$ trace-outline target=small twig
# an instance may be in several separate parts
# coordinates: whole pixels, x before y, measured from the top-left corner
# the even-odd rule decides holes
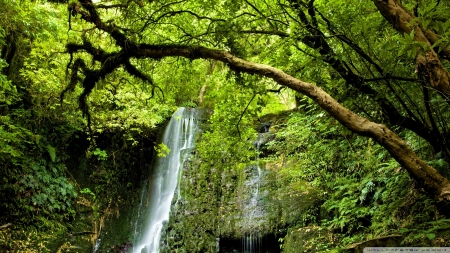
[[[282,86],[278,89],[270,89],[266,90],[269,92],[278,93],[282,92],[280,91],[286,87],[284,86]]]
[[[83,232],[79,232],[71,233],[70,236],[77,236],[91,234],[96,234],[95,232],[89,231],[81,231]]]
[[[419,82],[424,82],[419,79],[413,78],[402,77],[398,76],[386,75],[385,76],[376,78],[368,79],[364,79],[364,82],[370,82],[384,80],[398,80],[402,81]]]
[[[12,226],[12,223],[8,223],[6,224],[5,224],[1,226],[0,225],[0,230],[8,228],[10,226]]]
[[[250,104],[253,100],[256,97],[257,93],[253,95],[253,96],[246,106],[244,110],[240,116],[240,117],[236,125],[236,126],[238,133],[240,139],[242,140],[239,128],[239,124],[242,119],[243,116],[248,108]]]

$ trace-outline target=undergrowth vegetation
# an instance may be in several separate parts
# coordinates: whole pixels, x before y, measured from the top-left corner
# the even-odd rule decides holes
[[[0,0],[0,251],[56,252],[89,251],[110,219],[132,215],[120,208],[131,206],[152,162],[153,151],[162,157],[171,151],[163,144],[155,144],[166,121],[179,106],[204,108],[212,113],[198,141],[195,164],[199,171],[189,171],[196,189],[184,192],[199,209],[189,214],[204,215],[198,226],[190,215],[189,226],[179,228],[189,239],[196,230],[210,241],[183,240],[199,251],[215,249],[214,240],[222,234],[212,232],[224,221],[227,235],[241,234],[237,211],[244,209],[245,178],[265,165],[267,178],[259,199],[267,208],[267,230],[286,252],[294,252],[301,243],[305,252],[337,250],[355,243],[383,236],[402,234],[401,245],[422,246],[449,246],[450,206],[445,199],[450,175],[450,102],[449,2],[428,0],[388,0],[399,5],[407,18],[392,18],[392,13],[376,4],[381,1],[337,0],[295,1],[291,0],[269,1],[184,1]],[[122,234],[105,242],[104,251],[129,241],[122,229]],[[388,142],[374,128],[390,133]],[[433,172],[424,176],[420,171]],[[408,19],[408,24],[396,23]]]
[[[65,67],[69,57],[64,54],[64,43],[68,38],[64,7],[51,4],[23,3],[16,1],[0,1],[2,8],[0,12],[0,48],[2,55],[0,59],[0,227],[0,252],[66,252],[72,250],[89,251],[92,246],[89,237],[76,236],[77,232],[89,234],[100,226],[101,220],[116,214],[116,207],[133,200],[134,192],[151,160],[151,150],[159,127],[170,114],[170,106],[150,106],[147,112],[129,101],[145,106],[145,102],[151,91],[136,87],[114,90],[114,97],[108,99],[108,89],[100,89],[92,94],[97,98],[92,100],[93,111],[105,111],[96,115],[91,123],[93,131],[89,131],[74,99],[77,94],[68,94],[61,104],[60,95],[66,78]],[[77,240],[82,240],[83,249],[73,248]],[[112,90],[115,82],[109,84]]]
[[[277,171],[279,182],[277,192],[287,199],[286,189],[296,188],[300,191],[318,191],[315,204],[298,214],[303,218],[287,225],[290,231],[309,226],[320,225],[338,236],[340,247],[382,236],[397,234],[404,235],[403,245],[437,246],[430,241],[439,236],[441,242],[447,239],[446,234],[450,228],[448,210],[427,195],[398,163],[382,148],[370,138],[358,136],[348,131],[308,103],[307,105],[278,117],[272,126],[277,137],[267,144],[270,155],[264,160],[268,163],[282,163],[286,165]],[[404,136],[418,153],[427,152],[427,148],[419,137],[404,132]],[[430,156],[430,163],[439,163],[442,171],[448,170],[448,163]],[[300,198],[299,206],[308,205],[308,198]],[[332,240],[329,245],[320,250],[331,249]]]

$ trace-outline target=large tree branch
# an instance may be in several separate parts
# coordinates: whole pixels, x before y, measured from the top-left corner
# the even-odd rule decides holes
[[[327,63],[335,70],[336,70],[347,83],[365,94],[370,95],[382,109],[388,120],[391,124],[400,126],[410,130],[426,140],[438,152],[442,147],[441,143],[432,132],[425,124],[425,122],[421,122],[417,118],[405,105],[395,92],[391,86],[388,79],[384,80],[389,89],[394,92],[394,95],[398,98],[409,117],[402,115],[390,101],[366,83],[372,79],[367,80],[353,72],[344,61],[340,60],[327,41],[325,34],[313,25],[317,22],[310,22],[301,8],[300,4],[294,0],[290,0],[292,8],[296,11],[301,22],[302,22],[309,34],[299,38],[307,46],[318,51],[323,56],[323,61]],[[375,66],[380,75],[385,75],[383,69],[370,58],[360,47],[345,36],[339,37],[365,60]],[[336,34],[332,28],[329,20],[318,12],[322,19],[326,22],[331,33]],[[315,11],[309,11],[308,15],[315,15]],[[305,8],[314,9],[314,6],[309,5]],[[315,21],[315,16],[310,18]]]
[[[140,58],[151,58],[158,59],[166,57],[183,57],[191,59],[214,59],[225,63],[232,69],[236,71],[252,74],[256,74],[270,78],[274,80],[281,85],[290,88],[307,96],[314,100],[317,104],[347,128],[352,131],[360,135],[371,137],[387,150],[422,186],[430,190],[436,197],[450,199],[450,182],[436,171],[436,170],[418,157],[415,153],[404,141],[388,128],[384,125],[375,123],[357,115],[340,104],[320,88],[310,83],[304,82],[293,77],[276,68],[266,65],[247,61],[234,56],[227,51],[210,49],[203,47],[197,47],[173,45],[150,45],[142,44],[138,46],[139,50],[129,52],[133,57]]]
[[[356,43],[343,34],[339,34],[333,29],[332,24],[321,12],[317,11],[321,17],[326,23],[329,31],[339,39],[350,47],[367,62],[373,66],[382,77],[368,79],[364,79],[364,83],[375,81],[382,80],[395,96],[409,116],[410,118],[400,115],[396,110],[394,106],[387,101],[387,99],[381,98],[377,95],[374,95],[378,103],[388,117],[391,124],[394,123],[411,130],[429,142],[435,152],[440,152],[444,147],[439,129],[434,127],[435,123],[432,118],[430,118],[431,130],[428,126],[425,120],[420,121],[412,112],[393,88],[390,80],[397,80],[415,82],[424,82],[418,79],[394,76],[388,73],[385,73],[384,69],[378,64]],[[374,94],[375,91],[369,87],[365,89]],[[425,104],[428,114],[429,105]],[[421,117],[420,113],[418,117]]]
[[[190,59],[212,59],[223,62],[235,71],[264,76],[272,79],[281,85],[292,89],[309,97],[343,125],[350,130],[360,135],[371,137],[388,151],[410,174],[414,178],[436,198],[450,200],[450,182],[432,167],[418,157],[416,153],[397,135],[384,125],[372,122],[360,116],[344,107],[323,90],[315,85],[299,80],[276,68],[266,65],[247,61],[237,57],[226,51],[206,48],[201,46],[136,44],[130,41],[125,45],[120,42],[125,36],[118,31],[107,26],[100,20],[95,11],[89,10],[90,15],[95,16],[90,18],[82,15],[83,19],[94,24],[100,29],[110,34],[122,48],[113,61],[108,58],[102,65],[102,69],[93,71],[84,70],[85,77],[82,83],[85,88],[91,89],[105,74],[113,71],[119,66],[126,63],[130,58],[143,59],[160,59],[166,57],[184,57]],[[89,9],[92,2],[88,0],[80,0],[85,7]],[[85,99],[89,92],[84,91],[80,99]],[[86,13],[79,9],[82,13]]]
[[[413,20],[415,19],[414,15],[407,11],[398,0],[372,0],[380,12],[393,26],[397,31],[409,34],[414,31],[414,41],[425,43],[429,49],[423,54],[418,52],[416,59],[417,69],[420,75],[426,78],[426,80],[430,83],[432,87],[441,92],[441,93],[447,100],[450,95],[450,73],[446,70],[432,46],[434,39],[429,39],[431,37],[431,32],[423,30],[420,24],[413,24]]]
[[[123,48],[126,48],[128,40],[124,34],[120,32],[118,28],[117,28],[112,24],[107,24],[101,20],[99,15],[94,5],[91,0],[80,0],[81,5],[77,3],[73,3],[69,5],[69,13],[73,16],[79,14],[83,20],[87,21],[86,22],[94,24],[96,28],[108,33],[115,40],[117,44]]]
[[[374,138],[379,144],[386,148],[389,152],[402,166],[406,168],[411,175],[424,186],[430,189],[441,198],[445,197],[450,200],[450,182],[425,162],[419,158],[411,148],[399,137],[386,126],[372,122],[354,113],[341,105],[329,95],[317,86],[297,79],[273,67],[261,64],[249,62],[232,55],[226,51],[209,49],[202,47],[170,46],[148,46],[140,45],[141,51],[136,53],[136,57],[141,58],[159,58],[171,56],[180,56],[192,59],[214,59],[226,63],[231,69],[252,74],[257,74],[271,78],[281,85],[288,87],[309,97],[313,100],[333,117],[350,130],[358,134]]]

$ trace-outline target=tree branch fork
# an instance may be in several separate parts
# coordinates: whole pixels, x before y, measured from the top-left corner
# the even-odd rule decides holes
[[[274,67],[241,59],[224,50],[213,49],[200,46],[194,46],[170,44],[159,45],[137,44],[128,40],[124,34],[101,21],[90,0],[80,0],[81,5],[86,8],[88,12],[83,11],[82,8],[72,8],[72,10],[80,14],[82,19],[93,24],[99,29],[109,33],[122,50],[113,54],[114,61],[109,61],[110,57],[105,58],[106,53],[99,53],[90,48],[88,42],[81,45],[68,44],[67,49],[72,54],[85,50],[102,63],[101,69],[93,71],[82,66],[75,68],[77,61],[70,63],[72,67],[71,80],[81,80],[85,90],[79,99],[81,104],[98,81],[107,74],[112,72],[120,66],[126,66],[131,58],[140,59],[159,59],[167,57],[184,57],[192,60],[199,59],[211,59],[221,61],[235,71],[258,75],[273,79],[280,85],[289,88],[305,95],[312,99],[323,109],[347,128],[355,133],[372,138],[389,152],[396,161],[400,163],[419,184],[428,190],[437,199],[450,201],[450,182],[424,161],[420,159],[414,151],[396,134],[384,125],[369,121],[344,107],[323,90],[315,85],[298,79]],[[77,77],[80,69],[85,75],[84,79]],[[139,74],[133,74],[128,67],[124,69],[140,78]],[[93,52],[97,52],[97,59]],[[70,90],[69,86],[66,90]]]

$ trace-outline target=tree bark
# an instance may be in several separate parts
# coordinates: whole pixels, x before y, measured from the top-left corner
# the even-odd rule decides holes
[[[140,50],[134,53],[137,58],[159,58],[173,56],[179,56],[191,59],[213,59],[224,62],[233,70],[252,74],[256,74],[270,78],[274,80],[281,85],[285,86],[303,94],[314,100],[321,107],[348,129],[360,135],[371,137],[387,150],[410,174],[414,178],[425,188],[430,191],[436,198],[450,200],[450,182],[432,167],[418,157],[416,153],[397,135],[384,125],[372,122],[365,118],[359,116],[341,105],[328,94],[320,88],[310,83],[304,82],[293,77],[276,68],[266,65],[247,61],[234,56],[226,51],[210,49],[203,47],[173,46],[166,45],[161,46],[139,45]]]
[[[397,31],[410,34],[414,29],[414,40],[418,42],[424,42],[429,48],[424,55],[421,53],[417,53],[416,62],[418,73],[425,78],[430,83],[432,87],[441,92],[445,98],[450,98],[450,75],[441,62],[437,54],[432,47],[432,44],[437,41],[437,36],[429,30],[424,30],[420,24],[413,23],[414,15],[405,9],[398,0],[372,0],[380,12],[393,26]],[[448,50],[447,48],[442,51],[444,55],[444,59],[448,57]]]
[[[69,8],[72,12],[79,13],[85,21],[92,23],[99,29],[109,33],[116,42],[122,49],[117,54],[116,61],[107,61],[100,56],[99,60],[106,69],[94,75],[85,75],[83,83],[85,90],[81,96],[85,98],[93,87],[85,86],[86,83],[95,85],[96,81],[101,74],[109,73],[124,64],[129,64],[129,58],[141,59],[145,58],[156,59],[167,57],[184,57],[190,59],[211,59],[223,62],[235,71],[261,75],[272,79],[281,85],[292,89],[307,96],[313,100],[333,117],[350,130],[360,135],[371,137],[388,151],[410,174],[421,186],[428,190],[428,193],[438,199],[450,200],[450,182],[424,161],[420,159],[414,151],[397,135],[383,124],[378,124],[360,116],[341,105],[323,90],[315,85],[297,79],[276,68],[266,65],[247,61],[237,57],[226,51],[206,48],[201,46],[162,45],[137,44],[127,39],[125,35],[113,27],[102,22],[91,0],[80,0],[81,5],[89,12],[83,11],[80,5],[73,5]],[[103,51],[99,49],[93,50],[90,44],[86,43],[82,45],[67,44],[68,51],[72,54],[79,51],[88,52],[94,56],[104,55]],[[71,75],[77,77],[76,71]],[[94,71],[85,69],[89,73]],[[383,2],[385,0],[377,0]]]
[[[433,148],[436,153],[440,152],[444,146],[440,138],[435,137],[440,135],[439,132],[434,132],[425,124],[418,119],[407,107],[398,95],[394,91],[394,95],[402,105],[408,116],[401,114],[397,109],[384,95],[379,93],[369,85],[363,77],[355,73],[348,67],[350,64],[342,60],[336,54],[328,42],[325,35],[320,29],[317,21],[313,4],[307,7],[310,18],[308,19],[298,2],[294,0],[289,0],[290,4],[297,14],[304,27],[309,33],[300,38],[300,41],[309,47],[319,52],[322,56],[322,60],[330,65],[333,69],[337,71],[346,82],[361,92],[372,97],[382,110],[388,121],[393,125],[397,125],[410,130],[427,141]],[[334,31],[331,26],[331,22],[318,12],[327,25],[330,32],[343,42],[350,46],[352,49],[377,70],[380,75],[385,75],[385,71],[354,42],[349,39],[345,36]],[[389,79],[386,79],[385,82],[388,88],[393,91]]]

